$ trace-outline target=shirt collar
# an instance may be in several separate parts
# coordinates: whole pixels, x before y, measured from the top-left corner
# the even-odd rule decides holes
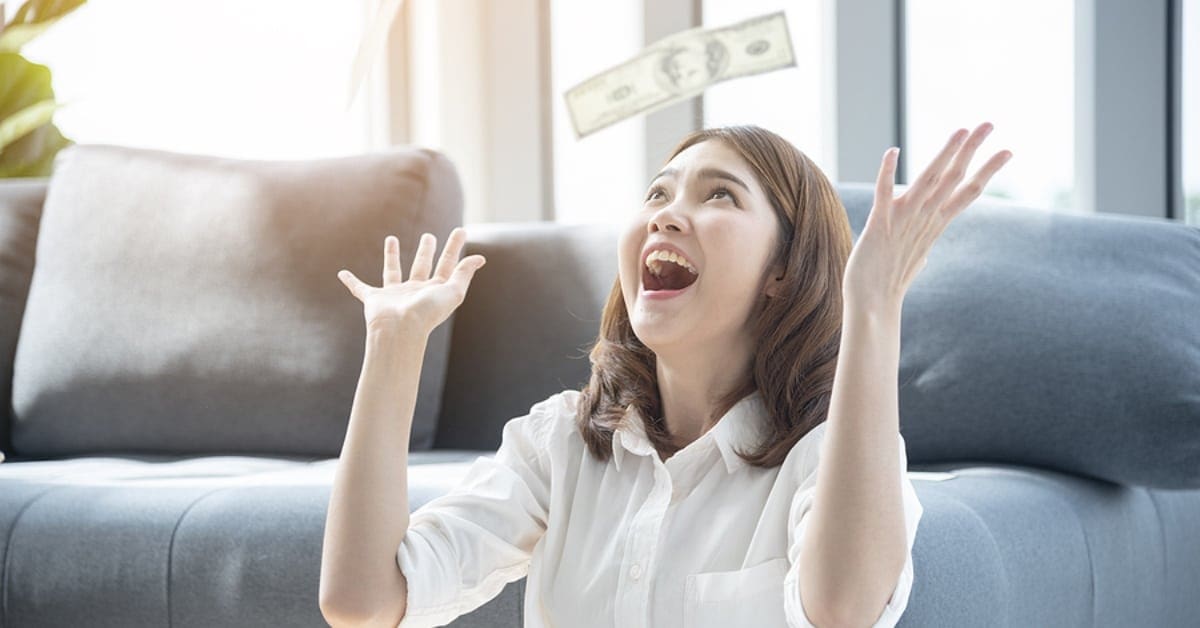
[[[709,431],[700,436],[697,442],[707,439],[714,441],[723,459],[727,472],[731,474],[747,463],[734,450],[750,451],[757,447],[764,434],[763,424],[766,419],[765,407],[757,390],[739,400]],[[656,455],[655,449],[646,434],[642,417],[636,406],[630,405],[626,411],[622,424],[613,432],[612,443],[614,463],[619,471],[625,453],[640,455]]]

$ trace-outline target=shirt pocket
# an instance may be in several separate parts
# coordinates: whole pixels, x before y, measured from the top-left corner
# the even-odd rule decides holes
[[[782,557],[769,560],[754,566],[738,570],[689,574],[686,578],[683,618],[685,626],[696,628],[738,626],[787,626],[784,605],[783,581],[789,567],[788,559]]]

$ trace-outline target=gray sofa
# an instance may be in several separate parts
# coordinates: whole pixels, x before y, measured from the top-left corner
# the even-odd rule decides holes
[[[318,579],[326,507],[362,358],[362,311],[334,274],[342,267],[378,284],[383,236],[396,233],[407,265],[423,230],[444,238],[462,219],[462,196],[454,166],[438,152],[406,147],[368,155],[301,161],[246,161],[115,146],[76,145],[64,152],[52,178],[0,182],[0,393],[11,402],[0,424],[0,576],[0,626],[320,626]],[[1047,212],[984,198],[955,220],[939,240],[904,303],[900,373],[901,428],[924,514],[914,547],[915,582],[901,626],[1195,626],[1200,613],[1200,229],[1165,220]],[[409,494],[413,510],[455,485],[475,457],[495,452],[504,422],[558,391],[584,385],[602,304],[616,276],[616,226],[528,224],[469,224],[466,251],[488,257],[463,305],[429,340],[413,430]],[[521,626],[523,578],[452,626]],[[872,184],[838,185],[856,235],[871,205]]]

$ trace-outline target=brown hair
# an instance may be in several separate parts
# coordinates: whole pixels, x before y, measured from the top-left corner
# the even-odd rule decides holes
[[[760,292],[749,321],[756,341],[752,366],[740,385],[722,397],[710,421],[718,419],[744,397],[758,390],[767,410],[767,438],[757,450],[737,453],[749,464],[766,468],[780,465],[798,440],[826,420],[840,343],[842,318],[842,276],[854,240],[845,208],[833,185],[815,163],[783,137],[760,127],[749,125],[703,129],[690,133],[677,144],[666,162],[696,143],[715,139],[724,142],[748,162],[775,212],[780,229],[776,249],[761,278],[764,286],[773,267],[785,268],[775,299]],[[603,310],[599,334],[589,353],[592,370],[589,382],[581,390],[576,422],[588,448],[595,457],[606,462],[612,453],[612,435],[631,404],[649,421],[644,430],[657,450],[669,456],[681,449],[670,438],[663,420],[656,376],[656,355],[635,336],[628,316],[618,274]]]

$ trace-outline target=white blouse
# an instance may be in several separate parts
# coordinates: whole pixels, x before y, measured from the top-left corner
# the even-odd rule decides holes
[[[409,530],[397,550],[397,561],[408,582],[408,611],[397,628],[440,626],[489,602],[509,583],[526,576],[525,627],[674,627],[783,626],[812,628],[798,593],[801,540],[815,489],[817,464],[825,422],[799,440],[779,467],[765,470],[746,464],[733,450],[755,444],[765,410],[759,392],[743,398],[711,429],[663,462],[646,436],[636,408],[613,436],[613,458],[603,463],[590,455],[573,420],[580,391],[567,389],[533,405],[528,414],[506,422],[497,454],[477,457],[459,485],[411,513]],[[894,627],[906,607],[913,581],[912,545],[923,509],[908,477],[904,438],[897,432],[909,555],[891,597],[873,626]]]

